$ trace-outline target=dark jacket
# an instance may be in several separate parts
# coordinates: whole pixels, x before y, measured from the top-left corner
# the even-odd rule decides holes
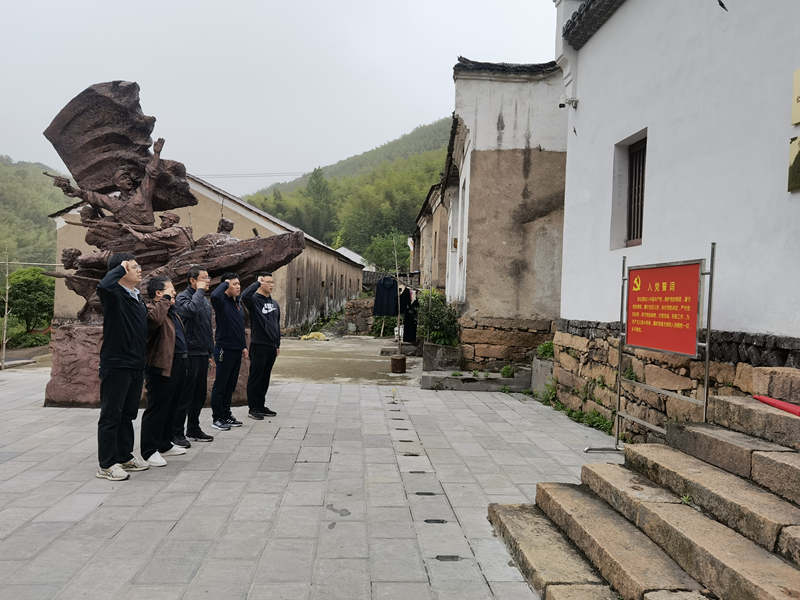
[[[170,377],[174,355],[176,334],[175,327],[175,322],[172,316],[173,311],[170,299],[163,297],[159,300],[151,299],[146,302],[148,327],[146,359],[147,365],[161,369],[162,377]]]
[[[398,313],[398,290],[396,280],[387,276],[378,281],[376,285],[375,298],[373,309],[373,316],[392,316],[397,317]]]
[[[250,316],[251,336],[251,343],[268,345],[279,348],[281,339],[280,328],[280,309],[278,304],[271,296],[267,297],[257,292],[261,284],[257,282],[246,289],[241,296],[242,301],[247,308]]]
[[[240,301],[241,296],[234,299],[224,294],[230,284],[225,281],[218,286],[210,295],[211,304],[215,311],[216,321],[215,343],[219,347],[226,350],[243,350],[246,346],[244,319],[244,311]]]
[[[122,368],[143,369],[145,365],[145,349],[147,334],[147,311],[141,298],[133,298],[130,294],[118,281],[126,274],[124,266],[120,265],[107,273],[98,285],[96,290],[104,314],[103,331],[103,341],[100,351],[100,368]]]
[[[189,286],[177,295],[174,307],[184,324],[189,355],[207,355],[211,357],[213,352],[214,338],[212,323],[212,311],[210,303],[205,297],[205,290],[200,289],[194,290]]]

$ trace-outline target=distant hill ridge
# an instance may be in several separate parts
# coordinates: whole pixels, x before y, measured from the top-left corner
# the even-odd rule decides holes
[[[377,167],[386,162],[391,162],[399,158],[406,158],[433,150],[437,150],[447,145],[451,128],[451,117],[446,117],[429,124],[416,127],[412,132],[403,135],[374,149],[342,160],[330,165],[321,167],[326,179],[336,178],[344,176],[355,176]],[[274,189],[280,189],[282,193],[288,193],[307,185],[310,173],[288,182],[275,183],[252,194],[265,196],[273,193]]]

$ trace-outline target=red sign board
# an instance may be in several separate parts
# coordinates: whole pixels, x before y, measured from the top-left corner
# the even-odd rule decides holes
[[[631,267],[628,271],[626,345],[631,346],[693,356],[697,356],[697,339],[700,299],[701,268],[702,260],[688,263]]]

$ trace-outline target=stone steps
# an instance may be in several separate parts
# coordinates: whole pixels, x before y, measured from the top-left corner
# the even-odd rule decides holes
[[[751,397],[717,396],[710,396],[708,403],[708,421],[723,427],[800,451],[800,418],[760,402]]]
[[[710,424],[679,422],[668,422],[666,440],[669,446],[741,477],[750,478],[752,469],[752,457],[755,452],[794,452],[793,449],[778,445],[749,435]]]
[[[625,465],[672,492],[707,511],[716,519],[771,552],[776,550],[782,529],[800,525],[800,509],[756,485],[672,448],[657,444],[640,444],[625,446]]]
[[[753,543],[731,529],[704,515],[696,509],[682,504],[680,499],[639,474],[615,464],[584,465],[582,472],[582,481],[601,498],[611,504],[655,542],[674,560],[699,582],[724,599],[747,598],[800,598],[800,571],[773,554]]]
[[[625,600],[643,600],[646,593],[660,590],[671,591],[699,591],[703,588],[641,531],[590,492],[586,486],[581,485],[550,483],[539,483],[537,487],[536,504],[575,544]]]
[[[489,504],[488,518],[506,544],[524,577],[540,595],[542,599],[552,600],[556,598],[565,599],[572,598],[584,600],[603,600],[607,598],[616,600],[616,596],[597,573],[552,522],[535,505],[509,505]]]

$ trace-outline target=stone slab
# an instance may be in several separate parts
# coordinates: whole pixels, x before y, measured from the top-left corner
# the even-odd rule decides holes
[[[570,484],[542,483],[537,485],[536,503],[582,551],[605,579],[621,594],[624,600],[641,600],[645,592],[655,590],[693,591],[701,589],[700,585],[695,581],[650,539],[606,504],[592,495],[586,486]]]
[[[677,592],[663,591],[664,590],[647,593],[644,597],[644,600],[706,600],[708,597],[698,592]]]
[[[781,532],[778,543],[778,553],[794,563],[800,565],[800,527],[794,526],[784,528]]]
[[[657,444],[625,445],[624,453],[627,466],[681,496],[690,496],[692,502],[706,510],[723,523],[770,551],[774,550],[781,529],[786,526],[800,525],[800,509],[757,486],[711,465],[669,447]]]
[[[618,596],[611,588],[606,585],[554,585],[548,588],[547,593],[543,600],[617,600]]]
[[[663,502],[676,504],[682,502],[679,498],[638,473],[629,470],[619,465],[607,463],[586,465],[582,466],[581,480],[584,484],[632,523],[636,523],[636,516],[639,505],[643,502]]]
[[[800,453],[768,452],[754,452],[752,459],[752,476],[753,480],[777,494],[795,503],[800,505]]]
[[[505,505],[490,504],[488,510],[488,518],[506,545],[524,577],[537,592],[543,594],[549,586],[570,584],[603,584],[602,580],[571,543],[543,513],[538,507],[528,504]]]
[[[722,426],[731,429],[781,445],[800,450],[800,418],[760,402],[751,397],[723,396],[710,396],[708,404],[708,421]]]
[[[731,600],[739,598],[787,599],[800,597],[800,571],[722,524],[711,519],[689,506],[668,504],[646,503],[640,506],[638,525],[651,539],[666,549],[671,557],[697,580],[719,597]]]
[[[776,452],[789,452],[793,450],[742,433],[710,424],[670,422],[667,426],[667,445],[741,477],[749,478],[751,473],[752,454],[757,451]]]

